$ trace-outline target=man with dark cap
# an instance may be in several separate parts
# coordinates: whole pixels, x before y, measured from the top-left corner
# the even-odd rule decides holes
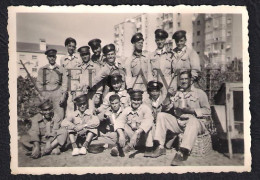
[[[38,72],[37,82],[36,82],[38,89],[43,93],[41,93],[44,99],[49,99],[53,102],[54,110],[55,114],[60,118],[63,119],[64,117],[64,104],[66,99],[67,93],[67,76],[66,71],[63,67],[56,64],[56,58],[57,50],[55,49],[50,49],[45,52],[45,54],[47,57],[49,63],[46,65],[40,68]]]
[[[150,54],[150,60],[148,64],[149,73],[148,71],[149,78],[148,76],[149,81],[153,80],[154,81],[159,81],[164,83],[165,85],[163,89],[163,95],[166,96],[167,92],[174,84],[172,80],[174,76],[172,64],[171,53],[166,47],[165,42],[166,44],[166,39],[168,38],[168,34],[165,30],[161,29],[157,29],[155,32],[155,40],[157,47],[157,48],[154,52]]]
[[[146,90],[145,82],[146,84],[148,77],[148,64],[149,60],[148,53],[147,51],[143,51],[143,45],[144,39],[142,33],[137,33],[135,34],[134,34],[131,40],[131,44],[132,43],[134,47],[134,51],[131,57],[127,58],[126,61],[126,81],[127,89],[138,89],[143,91],[147,91]]]
[[[119,137],[118,142],[118,147],[119,149],[123,148],[123,153],[127,153],[134,149],[137,146],[146,147],[146,150],[144,156],[147,157],[151,156],[152,149],[153,145],[153,139],[151,130],[153,126],[153,118],[151,109],[147,105],[143,104],[142,100],[142,96],[143,92],[139,90],[130,90],[131,105],[123,110],[122,114],[116,119],[114,129],[118,133]],[[118,151],[115,148],[113,153],[110,153],[115,156],[118,155]]]
[[[182,30],[178,31],[177,31],[173,34],[172,39],[174,39],[176,44],[176,48],[173,49],[172,54],[173,65],[175,76],[179,76],[178,75],[179,70],[184,69],[190,69],[192,74],[192,80],[196,80],[198,78],[198,74],[201,70],[200,61],[200,59],[197,53],[194,49],[190,48],[189,49],[186,45],[187,38],[186,40],[186,31]]]
[[[94,78],[99,70],[100,70],[100,66],[92,61],[90,59],[90,50],[89,46],[83,46],[79,48],[78,51],[82,60],[82,63],[78,65],[79,72],[78,70],[80,83],[77,91],[80,91],[84,93],[87,93],[89,88],[92,87]],[[92,96],[94,97],[90,97],[89,105],[89,109],[94,109],[95,105],[93,100],[95,99],[96,95]],[[97,94],[102,94],[102,87],[100,87],[100,88],[97,92]]]
[[[94,88],[99,88],[100,85],[104,85],[107,84],[106,80],[109,75],[120,74],[122,77],[122,89],[126,88],[125,87],[125,70],[120,61],[121,60],[116,59],[116,55],[115,46],[114,44],[109,44],[103,47],[103,53],[106,59],[106,61],[104,65],[96,76],[93,81],[93,84],[97,86]],[[103,95],[104,98],[107,93],[108,93],[109,88],[110,87],[106,86]]]
[[[158,113],[161,112],[162,107],[162,103],[164,100],[164,96],[163,98],[162,92],[163,84],[161,82],[157,81],[149,81],[147,85],[147,91],[149,95],[149,97],[144,99],[144,103],[149,106],[153,113],[154,120],[156,123],[156,118]]]
[[[99,39],[93,39],[89,41],[88,44],[91,47],[93,54],[91,58],[92,61],[100,66],[100,69],[104,64],[103,59],[103,55],[101,53],[101,40]]]
[[[75,110],[75,106],[74,105],[73,100],[75,97],[75,91],[77,90],[77,86],[78,82],[74,79],[78,79],[78,65],[82,63],[81,62],[79,55],[75,52],[76,50],[76,46],[77,44],[75,39],[70,37],[65,40],[65,46],[67,49],[67,54],[61,58],[60,63],[61,66],[65,68],[67,72],[68,80],[67,84],[69,85],[68,88],[68,94],[67,101],[66,114],[68,114],[70,112]]]
[[[38,107],[40,109],[40,113],[34,116],[31,120],[32,124],[30,129],[28,132],[28,134],[21,137],[21,141],[25,148],[31,151],[30,156],[35,159],[40,157],[41,156],[51,154],[49,153],[56,154],[60,154],[60,148],[65,144],[67,137],[67,133],[66,129],[61,128],[60,124],[62,119],[55,114],[52,103],[50,100],[44,100],[46,101],[42,101]]]
[[[158,113],[157,118],[154,140],[158,141],[159,145],[154,152],[153,157],[156,157],[167,154],[164,146],[166,139],[166,135],[167,131],[169,131],[176,135],[184,132],[182,142],[180,146],[180,151],[177,152],[172,162],[172,165],[179,165],[180,162],[187,160],[188,156],[190,153],[198,135],[204,133],[206,129],[204,123],[203,125],[203,120],[210,116],[211,112],[210,107],[206,93],[202,90],[191,86],[191,74],[190,70],[180,71],[179,77],[180,81],[180,86],[179,86],[176,94],[170,98],[170,100],[167,104],[163,104],[164,112]]]
[[[74,156],[79,155],[83,155],[87,153],[88,146],[90,145],[92,139],[96,136],[97,136],[97,127],[98,127],[100,123],[98,117],[94,115],[92,111],[88,109],[88,95],[86,94],[82,94],[78,96],[77,96],[74,100],[77,106],[77,110],[72,113],[71,113],[63,120],[61,125],[66,128],[67,128],[69,135],[70,140],[73,148],[72,155]],[[78,144],[82,138],[84,143],[80,149],[78,148]]]

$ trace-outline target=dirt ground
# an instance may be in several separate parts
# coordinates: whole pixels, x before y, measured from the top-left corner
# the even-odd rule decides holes
[[[128,155],[135,153],[134,158],[124,157],[112,157],[110,154],[110,149],[106,149],[103,153],[97,154],[87,153],[89,154],[78,156],[72,156],[71,154],[72,150],[70,149],[64,152],[59,155],[51,155],[42,157],[39,159],[33,159],[25,155],[26,152],[23,147],[19,144],[18,158],[19,156],[18,163],[19,167],[82,167],[113,166],[170,166],[172,160],[176,152],[175,150],[167,150],[167,154],[163,156],[156,158],[147,158],[143,157],[143,153],[132,152]],[[212,150],[209,154],[204,157],[196,157],[190,156],[186,162],[181,165],[186,166],[227,166],[231,165],[238,166],[243,165],[244,161],[243,153],[235,153],[232,160],[225,155],[216,151]]]

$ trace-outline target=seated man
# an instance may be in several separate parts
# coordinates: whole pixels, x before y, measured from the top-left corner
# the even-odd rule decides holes
[[[109,79],[108,83],[112,91],[107,94],[104,99],[102,104],[96,111],[100,120],[101,120],[104,118],[104,114],[107,109],[109,108],[110,104],[109,98],[113,95],[116,94],[120,97],[120,106],[123,109],[129,106],[130,104],[130,97],[126,90],[125,89],[123,90],[121,89],[123,81],[122,80],[122,76],[120,75],[110,75],[108,79]]]
[[[99,125],[99,120],[97,116],[93,115],[92,111],[88,109],[88,96],[87,94],[83,94],[76,97],[74,100],[77,106],[77,110],[67,116],[62,122],[62,126],[67,128],[69,135],[70,140],[73,148],[72,155],[75,156],[81,154],[83,155],[86,154],[86,151],[93,137],[97,135],[97,128]],[[79,150],[77,142],[78,144],[80,141],[80,139],[84,139],[84,143],[80,149]]]
[[[114,127],[119,136],[118,145],[119,143],[119,149],[120,151],[122,147],[124,153],[128,153],[131,150],[138,145],[147,147],[146,148],[145,155],[145,157],[149,157],[152,153],[153,141],[152,134],[151,130],[153,126],[153,118],[151,109],[146,105],[142,103],[142,94],[143,92],[139,90],[132,90],[131,92],[130,90],[131,106],[126,108],[125,108],[121,115],[116,119]],[[114,155],[118,154],[115,149],[115,151]],[[124,154],[121,155],[124,156]]]
[[[110,103],[109,107],[104,114],[104,118],[101,120],[99,128],[99,136],[97,141],[95,141],[95,143],[99,142],[114,146],[116,144],[117,140],[117,134],[114,130],[114,125],[116,120],[122,112],[123,111],[123,107],[120,104],[120,99],[119,95],[115,94],[109,97],[109,101]]]
[[[164,146],[167,131],[169,130],[175,134],[184,133],[182,141],[179,152],[177,152],[172,162],[172,165],[178,165],[181,161],[185,161],[190,153],[194,144],[198,134],[202,134],[205,130],[205,126],[201,121],[204,117],[210,116],[211,112],[210,107],[206,93],[202,90],[198,89],[191,85],[191,72],[187,70],[184,71],[180,72],[179,81],[180,79],[180,86],[176,94],[172,97],[170,97],[169,104],[165,105],[165,111],[168,111],[168,113],[160,112],[157,117],[156,127],[154,139],[158,141],[159,145],[155,151],[153,157],[156,157],[167,154],[166,153]]]
[[[160,111],[161,112],[162,107],[162,103],[165,97],[164,96],[162,93],[162,89],[163,85],[161,82],[155,81],[149,81],[147,85],[147,91],[149,95],[149,97],[144,99],[144,103],[148,105],[152,110],[154,118],[155,123],[156,121],[157,115]]]
[[[23,145],[24,145],[26,149],[31,150],[31,157],[35,159],[40,157],[51,153],[54,154],[60,154],[60,148],[65,144],[67,137],[67,133],[66,129],[62,129],[60,125],[61,120],[58,115],[54,114],[53,106],[51,100],[47,100],[45,101],[39,105],[40,111],[40,113],[36,115],[31,119],[32,123],[32,125],[27,135],[22,136],[21,141]],[[44,148],[40,147],[44,144]]]

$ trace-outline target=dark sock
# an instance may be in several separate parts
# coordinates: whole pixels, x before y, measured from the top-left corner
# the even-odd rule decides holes
[[[89,146],[89,142],[87,141],[86,140],[82,146],[86,148]]]
[[[76,142],[72,143],[73,150],[75,148],[78,148]]]

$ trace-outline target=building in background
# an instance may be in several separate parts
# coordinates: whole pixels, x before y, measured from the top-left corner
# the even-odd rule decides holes
[[[215,65],[220,65],[220,67],[225,69],[225,65],[231,63],[235,58],[240,59],[242,58],[242,16],[237,14],[205,14],[205,49],[204,54],[209,58],[210,64]]]
[[[37,77],[39,68],[47,64],[48,62],[47,58],[45,54],[46,49],[56,49],[57,51],[57,58],[56,63],[59,64],[60,62],[60,58],[64,55],[65,55],[67,51],[65,47],[60,45],[54,45],[46,44],[46,43],[45,39],[40,39],[39,43],[37,43],[17,42],[17,59],[18,67],[17,65],[18,71],[18,76],[26,77],[28,75],[27,74],[20,62],[20,60],[22,60],[31,76],[36,77]]]

